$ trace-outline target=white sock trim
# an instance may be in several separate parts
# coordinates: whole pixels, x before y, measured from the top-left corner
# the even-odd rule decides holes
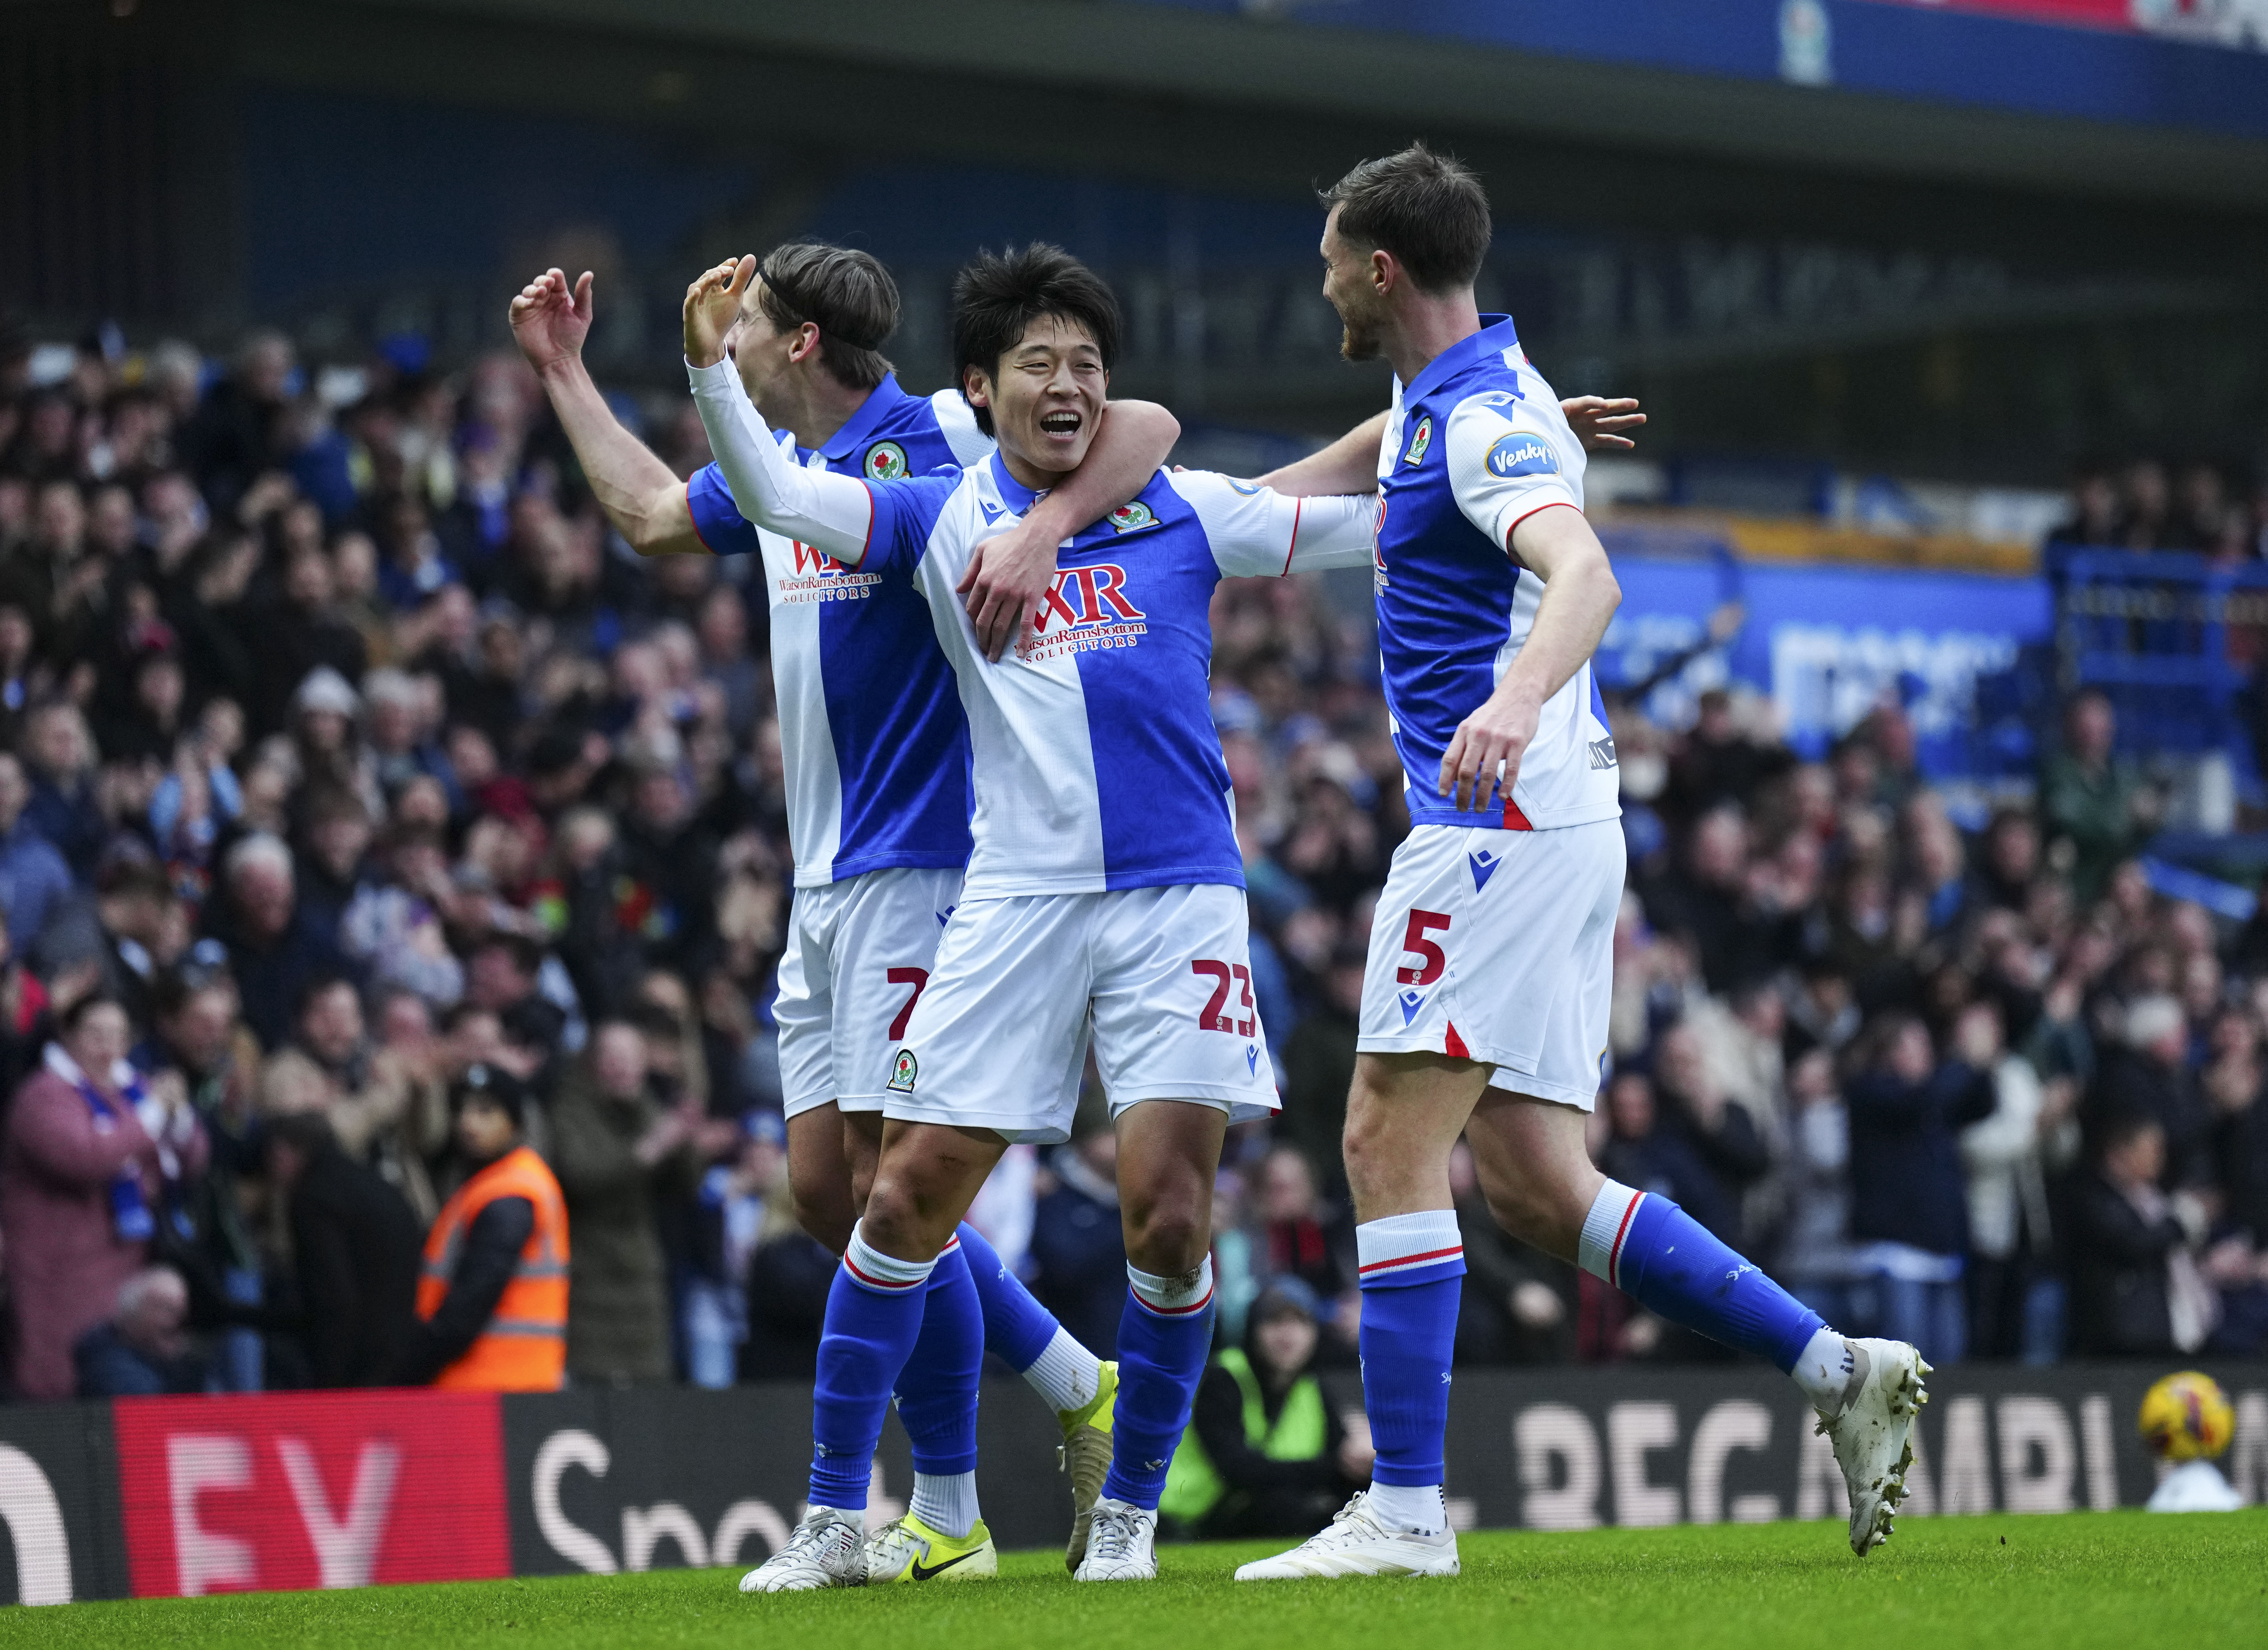
[[[1579,1264],[1580,1269],[1619,1288],[1618,1268],[1622,1244],[1641,1192],[1609,1179],[1602,1185],[1587,1217],[1579,1242]]]
[[[974,1470],[953,1475],[915,1474],[913,1489],[909,1504],[909,1513],[937,1533],[958,1541],[967,1538],[981,1518]]]
[[[1366,1497],[1367,1508],[1390,1529],[1409,1529],[1428,1536],[1440,1536],[1447,1527],[1443,1486],[1440,1484],[1423,1486],[1392,1485],[1373,1483]]]
[[[1099,1389],[1101,1369],[1101,1359],[1059,1326],[1041,1354],[1022,1375],[1054,1411],[1060,1413],[1080,1410],[1094,1400]]]
[[[1127,1271],[1130,1288],[1138,1300],[1148,1309],[1161,1315],[1176,1317],[1191,1316],[1204,1310],[1213,1298],[1213,1273],[1209,1253],[1195,1271],[1171,1278],[1147,1273],[1128,1263]]]
[[[857,1283],[876,1293],[893,1295],[904,1294],[924,1286],[937,1263],[935,1258],[924,1262],[900,1259],[882,1254],[865,1242],[862,1220],[855,1226],[843,1262]]]
[[[1842,1401],[1854,1366],[1849,1341],[1831,1328],[1821,1327],[1808,1342],[1790,1374],[1815,1410],[1830,1417],[1840,1412]]]
[[[1385,1217],[1357,1226],[1359,1279],[1366,1283],[1410,1270],[1462,1258],[1462,1235],[1454,1210],[1444,1209]]]

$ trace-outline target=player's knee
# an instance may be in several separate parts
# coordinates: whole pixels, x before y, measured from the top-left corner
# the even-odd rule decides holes
[[[1193,1199],[1171,1198],[1128,1212],[1125,1221],[1125,1241],[1130,1262],[1141,1270],[1162,1276],[1177,1276],[1194,1270],[1202,1263],[1207,1248],[1208,1224]]]
[[[1396,1138],[1387,1109],[1374,1101],[1359,1081],[1349,1107],[1341,1145],[1349,1182],[1359,1207],[1391,1196],[1404,1169],[1406,1142]]]
[[[847,1200],[838,1197],[808,1197],[792,1190],[791,1197],[796,1220],[805,1232],[839,1256],[847,1249],[855,1218],[852,1207]]]

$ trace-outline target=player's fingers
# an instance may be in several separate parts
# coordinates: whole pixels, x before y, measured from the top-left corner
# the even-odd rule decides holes
[[[578,315],[587,318],[591,306],[591,294],[594,278],[593,271],[585,270],[579,277],[574,288],[571,300],[573,308]]]
[[[976,545],[968,565],[954,588],[957,594],[967,595],[976,583],[983,565],[986,546],[990,541],[987,541]]]
[[[1463,748],[1467,739],[1467,730],[1461,725],[1454,733],[1442,760],[1437,784],[1437,794],[1445,797],[1449,796],[1460,768]]]

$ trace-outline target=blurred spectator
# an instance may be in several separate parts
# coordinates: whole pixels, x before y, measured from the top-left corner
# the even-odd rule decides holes
[[[784,1123],[777,1112],[752,1112],[741,1123],[739,1151],[733,1160],[709,1168],[699,1186],[693,1276],[685,1292],[683,1320],[688,1379],[696,1386],[718,1389],[734,1384],[740,1347],[748,1338],[747,1307],[751,1265],[767,1216],[767,1200],[782,1173],[786,1138]]]
[[[1106,1119],[1082,1116],[1071,1144],[1057,1149],[1048,1160],[1049,1181],[1036,1200],[1030,1256],[1034,1271],[1027,1280],[1036,1299],[1057,1316],[1064,1330],[1105,1360],[1116,1356],[1117,1329],[1124,1298],[1123,1280],[1126,1261],[1116,1176],[1116,1138]]]
[[[787,1183],[786,1157],[783,1152],[764,1191],[764,1213],[749,1256],[745,1299],[747,1332],[738,1363],[741,1379],[752,1381],[783,1380],[798,1381],[807,1389],[814,1375],[828,1296],[841,1263],[839,1256],[798,1226]]]
[[[1283,1045],[1285,1091],[1278,1131],[1304,1153],[1316,1184],[1332,1197],[1343,1197],[1346,1187],[1342,1144],[1348,1094],[1353,1079],[1366,947],[1350,940],[1332,951],[1317,1005],[1292,1028]]]
[[[1259,1165],[1256,1212],[1261,1263],[1268,1278],[1297,1277],[1322,1304],[1319,1313],[1328,1318],[1356,1287],[1355,1238],[1351,1216],[1343,1208],[1324,1204],[1306,1157],[1295,1146],[1279,1146],[1269,1152]]]
[[[274,835],[258,831],[239,840],[225,857],[221,888],[209,909],[210,932],[225,948],[244,1018],[266,1050],[279,1050],[288,1040],[306,980],[347,971],[334,937],[323,932],[313,914],[298,909],[294,860],[290,850]]]
[[[2181,1002],[2168,994],[2138,995],[2124,1009],[2122,1042],[2103,1057],[2088,1100],[2091,1117],[2132,1115],[2146,1116],[2158,1123],[2161,1132],[2164,1185],[2169,1189],[2202,1184],[2210,1177],[2210,1112],[2190,1065],[2190,1031]]]
[[[2052,846],[2066,857],[2073,893],[2082,904],[2093,902],[2103,889],[2110,872],[2154,826],[2159,810],[2157,794],[2146,789],[2135,768],[2116,757],[2116,715],[2108,696],[2091,689],[2077,695],[2065,710],[2063,748],[2043,763],[2038,781],[2042,811]]]
[[[31,792],[23,766],[15,756],[0,751],[0,919],[5,919],[9,932],[27,944],[37,941],[49,917],[70,898],[73,887],[71,869],[53,843],[25,815]]]
[[[578,1383],[604,1386],[666,1381],[673,1375],[671,1320],[666,1269],[657,1224],[658,1207],[664,1200],[689,1194],[699,1174],[690,1143],[703,1120],[697,1101],[688,1095],[672,1107],[659,1102],[649,1081],[649,1044],[637,1025],[613,1020],[594,1028],[588,1054],[571,1065],[552,1109],[553,1157],[574,1235],[573,1285],[568,1322],[568,1369]]]
[[[466,1072],[452,1093],[456,1147],[468,1175],[442,1209],[427,1234],[416,1305],[422,1329],[397,1375],[398,1382],[471,1390],[554,1390],[564,1385],[571,1293],[569,1219],[563,1198],[550,1169],[524,1143],[526,1094],[518,1079],[499,1068],[476,1064]]]
[[[1193,1539],[1236,1539],[1292,1536],[1327,1520],[1349,1496],[1368,1484],[1373,1455],[1367,1438],[1351,1437],[1314,1374],[1321,1337],[1315,1296],[1294,1278],[1272,1282],[1252,1306],[1241,1344],[1214,1354],[1194,1396],[1191,1419],[1173,1462],[1159,1510],[1177,1532]]]
[[[2000,1047],[1999,1016],[1979,1005],[1964,1016],[1977,1058],[1992,1048],[1992,1112],[1961,1131],[1959,1147],[1964,1172],[1970,1250],[1968,1263],[1969,1351],[1974,1356],[2051,1363],[2060,1343],[2063,1291],[2055,1267],[2055,1233],[2050,1202],[2050,1180],[2067,1169],[2077,1153],[2076,1085],[2067,1077],[2043,1083],[2030,1062]]]
[[[397,1190],[342,1152],[328,1120],[318,1113],[300,1113],[275,1118],[265,1131],[269,1181],[285,1201],[313,1382],[319,1389],[390,1385],[417,1352],[420,1325],[416,1309],[423,1226]]]
[[[2167,1357],[2199,1349],[2213,1329],[2213,1302],[2190,1250],[2204,1219],[2186,1193],[2170,1197],[2159,1188],[2167,1160],[2162,1125],[2146,1115],[2125,1114],[2110,1117],[2099,1127],[2095,1166],[2076,1182],[2071,1197],[2074,1349],[2088,1355]]]
[[[189,1291],[179,1274],[166,1267],[153,1267],[133,1274],[118,1290],[114,1314],[81,1335],[73,1349],[77,1396],[85,1399],[190,1394],[206,1389],[206,1361],[195,1352],[186,1332]]]
[[[181,1181],[203,1170],[208,1144],[177,1080],[146,1087],[126,1063],[130,1032],[125,1012],[114,1000],[89,994],[62,1010],[42,1066],[18,1089],[9,1109],[4,1151],[0,1153],[0,1248],[15,1314],[14,1387],[26,1397],[70,1397],[76,1388],[71,1350],[80,1336],[107,1315],[126,1280],[141,1269]]]
[[[1845,1088],[1854,1176],[1852,1232],[1881,1300],[1881,1333],[1915,1344],[1932,1363],[1950,1364],[1966,1355],[1967,1315],[1962,1282],[1968,1248],[1966,1192],[1959,1154],[1958,1131],[1991,1115],[1997,1102],[1991,1072],[1999,1054],[1998,1025],[1989,1008],[1966,1010],[1955,1026],[1950,1057],[1940,1064],[1926,1025],[1911,1014],[1886,1015],[1860,1039]]]

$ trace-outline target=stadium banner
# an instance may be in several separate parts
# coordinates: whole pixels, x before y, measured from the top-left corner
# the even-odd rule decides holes
[[[1771,699],[1793,750],[1816,760],[1888,694],[1904,704],[1914,726],[1921,769],[1933,777],[1958,775],[1970,765],[1977,680],[2014,667],[2021,648],[2051,639],[2054,603],[2047,580],[1927,570],[1891,570],[1616,553],[1613,562],[1624,598],[1597,655],[1600,683],[1609,693],[1646,680],[1663,659],[1701,644],[1711,610],[1731,600],[1743,604],[1746,622],[1729,646],[1701,654],[1648,698],[1648,712],[1674,726],[1690,723],[1694,697],[1710,687],[1742,681]]]
[[[514,1573],[610,1573],[685,1565],[755,1564],[777,1549],[803,1509],[812,1450],[809,1386],[775,1382],[718,1391],[657,1388],[505,1396],[503,1402]],[[987,1381],[979,1404],[979,1445],[988,1522],[1003,1548],[1044,1546],[1062,1542],[1072,1511],[1067,1481],[1057,1469],[1057,1434],[1051,1418],[1017,1382]],[[869,1525],[902,1514],[913,1481],[906,1440],[892,1412],[870,1488]]]
[[[155,1399],[0,1408],[0,1601],[38,1602],[563,1573],[613,1575],[656,1568],[752,1565],[777,1549],[801,1509],[810,1448],[808,1387],[778,1382],[717,1392],[659,1388],[504,1396],[407,1391]],[[1733,1366],[1459,1370],[1450,1412],[1448,1504],[1459,1528],[1555,1529],[1846,1517],[1845,1492],[1825,1440],[1789,1381],[1769,1370]],[[2158,1478],[2135,1425],[2142,1394],[2170,1365],[1967,1366],[1936,1374],[1919,1419],[1905,1516],[2070,1512],[2141,1505]],[[1071,1511],[1052,1420],[1018,1381],[988,1381],[980,1411],[981,1479],[987,1520],[1004,1550],[1058,1546]],[[2235,1436],[2221,1468],[2252,1504],[2268,1499],[2268,1364],[2205,1364],[2235,1403]],[[902,1433],[893,1420],[876,1470],[870,1525],[902,1514],[911,1478]],[[1350,1370],[1325,1377],[1335,1403],[1359,1410],[1359,1381]]]
[[[97,1403],[0,1405],[0,1603],[48,1604],[123,1596],[127,1590],[126,1550],[119,1519],[111,1405]]]
[[[498,1408],[494,1395],[418,1391],[354,1392],[122,1399],[113,1404],[118,1496],[127,1549],[129,1585],[134,1596],[195,1596],[222,1591],[346,1587],[387,1582],[491,1579],[511,1573]]]
[[[1447,1491],[1453,1521],[1463,1528],[1556,1529],[1848,1517],[1848,1496],[1828,1441],[1791,1381],[1754,1366],[1648,1369],[1622,1366],[1583,1371],[1458,1371],[1450,1412]],[[2139,1362],[2047,1366],[1970,1365],[1933,1374],[1918,1421],[1904,1516],[2103,1510],[2146,1502],[2159,1476],[2135,1422],[2143,1394],[2170,1366]],[[2231,1394],[2239,1418],[2223,1470],[2254,1505],[2268,1497],[2268,1365],[2205,1365]]]

